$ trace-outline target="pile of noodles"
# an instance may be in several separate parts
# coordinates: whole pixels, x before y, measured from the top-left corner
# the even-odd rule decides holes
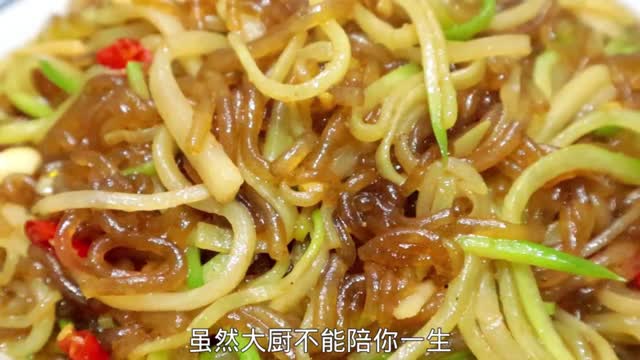
[[[0,351],[20,359],[37,353],[47,359],[56,354],[57,319],[66,319],[97,334],[114,359],[189,358],[190,328],[229,329],[267,334],[271,328],[395,330],[402,336],[427,336],[435,327],[451,334],[452,353],[483,359],[636,359],[640,354],[640,292],[627,285],[471,255],[462,250],[455,238],[469,234],[535,242],[590,260],[631,280],[640,270],[640,191],[640,111],[639,26],[615,1],[583,0],[270,0],[157,0],[75,0],[67,16],[53,19],[39,38],[0,62],[0,179]],[[95,64],[95,52],[121,38],[137,38],[154,56],[144,78],[149,93],[133,91],[124,73]],[[321,354],[321,347],[263,354],[266,358],[418,359],[426,355],[430,341],[398,343],[393,353]],[[29,243],[22,227],[31,218],[52,219],[59,223],[50,251]],[[37,67],[42,58],[82,78],[81,90],[69,95],[50,82]],[[204,282],[200,287],[187,287],[189,246],[200,251]],[[28,116],[16,105],[26,97],[53,109],[44,116]],[[479,32],[464,37],[453,24],[468,24],[491,12]],[[77,236],[91,240],[87,257],[79,257],[72,244]],[[610,47],[627,40],[627,48],[613,54]],[[122,171],[140,166],[152,167],[148,173]]]

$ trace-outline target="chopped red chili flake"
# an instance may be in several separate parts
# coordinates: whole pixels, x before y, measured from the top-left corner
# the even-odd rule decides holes
[[[83,258],[87,257],[91,243],[91,239],[81,238],[74,236],[72,239],[72,245],[73,247],[76,251],[79,256]]]
[[[627,284],[630,288],[636,289],[640,289],[640,273],[638,273],[635,277],[630,280]]]
[[[47,248],[51,247],[50,241],[54,238],[58,226],[57,222],[52,221],[48,220],[30,220],[25,223],[25,233],[32,243],[39,246]]]
[[[66,353],[70,360],[109,360],[110,358],[109,354],[103,349],[94,334],[87,330],[72,330],[62,339],[57,342],[62,351]]]
[[[114,69],[124,69],[129,61],[134,61],[149,64],[152,59],[152,55],[150,51],[145,48],[137,39],[125,38],[121,38],[111,45],[99,50],[96,55],[97,62],[107,67]]]
[[[35,245],[49,249],[53,249],[51,242],[55,236],[58,226],[57,222],[50,220],[30,220],[25,223],[25,233],[32,243]],[[80,257],[86,257],[88,253],[91,242],[90,239],[74,236],[72,240],[72,246]]]

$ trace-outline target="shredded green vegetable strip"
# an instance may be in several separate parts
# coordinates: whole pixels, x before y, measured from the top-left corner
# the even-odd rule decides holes
[[[548,315],[554,315],[556,311],[556,303],[550,302],[544,302],[544,306],[546,311]]]
[[[22,112],[34,118],[41,118],[49,116],[53,114],[53,110],[44,98],[38,96],[34,96],[21,92],[12,91],[5,93],[13,105]]]
[[[168,351],[164,350],[163,351],[159,351],[152,353],[147,356],[146,360],[169,360],[171,359]]]
[[[458,351],[443,356],[434,358],[434,360],[474,360],[476,359],[474,355],[469,351]]]
[[[536,58],[534,66],[533,77],[534,83],[547,99],[548,100],[552,99],[553,87],[552,78],[554,66],[558,63],[559,57],[557,53],[551,50],[547,50]]]
[[[524,310],[532,326],[541,342],[554,359],[563,360],[573,360],[574,358],[555,329],[549,316],[546,311],[545,305],[540,295],[538,286],[532,272],[528,266],[521,264],[511,264],[511,268]]]
[[[604,50],[605,54],[610,56],[621,55],[629,55],[640,52],[640,44],[637,40],[631,39],[626,36],[623,36],[618,38],[611,40],[606,46]]]
[[[72,73],[46,60],[40,60],[39,67],[44,76],[50,81],[68,94],[74,94],[81,90],[83,83],[82,77],[75,73]]]
[[[71,320],[63,318],[58,320],[58,327],[61,329],[65,328],[67,325],[72,324],[73,324]]]
[[[595,278],[609,279],[623,282],[627,280],[618,275],[605,267],[601,266],[583,258],[572,255],[536,243],[525,241],[492,238],[483,236],[469,235],[465,235],[457,238],[458,242],[464,250],[466,252],[482,257],[500,260],[504,260],[514,263],[532,265],[548,269]]]
[[[487,29],[489,26],[496,12],[496,0],[484,0],[481,8],[478,14],[466,22],[448,27],[444,31],[446,38],[450,40],[463,41],[473,38],[477,34]]]
[[[197,288],[204,285],[203,268],[201,263],[200,252],[198,248],[192,246],[188,246],[186,250],[186,257],[188,270],[187,275],[187,285],[189,289]]]
[[[153,160],[139,165],[130,167],[125,169],[121,171],[121,175],[128,176],[136,174],[143,174],[149,176],[155,175],[157,173],[156,172]]]
[[[611,131],[615,132],[622,128],[630,130],[640,134],[640,112],[636,111],[619,109],[621,110],[613,110],[594,112],[573,123],[559,134],[551,141],[551,145],[561,147],[568,146],[582,137],[592,132],[602,136],[607,136],[611,135]]]
[[[581,170],[606,174],[617,180],[630,185],[640,185],[640,159],[609,151],[595,145],[585,144],[576,144],[556,151],[545,156],[529,167],[522,173],[514,183],[505,198],[502,213],[503,220],[520,224],[525,207],[533,193],[550,181],[565,173]]]
[[[129,84],[132,90],[141,98],[146,100],[150,99],[150,95],[148,87],[146,82],[144,73],[143,66],[140,62],[129,61],[126,67],[126,71],[128,79]]]
[[[421,67],[412,63],[410,63],[399,67],[381,77],[372,83],[365,89],[364,98],[364,106],[365,110],[371,110],[374,106],[382,101],[388,94],[390,89],[397,86],[399,82],[401,82],[422,71]]]
[[[621,128],[614,126],[606,126],[601,128],[600,128],[593,131],[593,134],[602,137],[609,137],[613,136],[617,134],[621,131]]]
[[[255,345],[254,345],[243,351],[242,350],[247,347],[250,343],[248,339],[242,336],[242,334],[238,334],[235,339],[238,344],[238,350],[237,355],[239,360],[260,360],[260,355]]]

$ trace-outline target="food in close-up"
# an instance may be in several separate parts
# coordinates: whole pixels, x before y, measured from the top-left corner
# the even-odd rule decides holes
[[[65,15],[53,16],[37,38],[1,58],[0,76],[0,352],[12,359],[104,360],[109,359],[299,359],[401,360],[410,359],[465,359],[599,360],[640,358],[640,29],[634,13],[613,0],[74,0]]]

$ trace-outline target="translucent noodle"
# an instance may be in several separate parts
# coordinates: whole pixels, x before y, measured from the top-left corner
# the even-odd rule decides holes
[[[240,161],[239,166],[242,175],[247,183],[251,187],[272,206],[274,207],[281,218],[285,226],[287,239],[291,239],[296,219],[298,214],[295,206],[284,201],[279,192],[277,187],[261,179],[253,173]]]
[[[126,130],[122,129],[109,132],[104,135],[104,141],[109,145],[114,145],[118,143],[123,142],[134,144],[139,144],[148,143],[152,141],[159,127],[151,127],[151,128],[132,130]]]
[[[272,282],[245,288],[221,298],[200,312],[189,325],[187,329],[198,328],[208,328],[212,326],[223,316],[230,311],[245,305],[267,301],[273,298],[272,305],[288,306],[289,300],[285,300],[289,290],[297,290],[296,286],[304,288],[306,293],[315,283],[313,279],[317,280],[325,265],[328,260],[328,254],[326,250],[324,229],[318,213],[314,219],[314,228],[311,243],[301,258],[294,266],[290,273],[283,278]],[[137,358],[155,351],[176,348],[189,342],[190,332],[186,331],[169,337],[140,345],[131,353],[130,358]],[[278,296],[282,296],[282,300],[278,300]]]
[[[587,257],[591,256],[605,247],[621,234],[636,221],[640,218],[640,202],[635,202],[623,215],[613,221],[610,226],[592,239],[585,245],[581,252],[582,256]]]
[[[224,206],[221,212],[231,224],[234,233],[233,246],[221,267],[221,271],[215,273],[215,277],[202,286],[197,288],[181,292],[171,293],[153,293],[137,295],[124,295],[98,296],[99,300],[108,305],[119,309],[137,311],[171,311],[192,310],[210,304],[228,293],[240,284],[253,258],[254,250],[256,246],[256,240],[254,224],[250,214],[245,207],[235,201]]]

